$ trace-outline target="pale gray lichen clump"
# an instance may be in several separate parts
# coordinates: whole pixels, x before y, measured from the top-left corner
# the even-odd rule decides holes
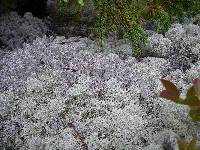
[[[169,57],[170,54],[172,49],[171,50],[172,42],[170,39],[166,38],[161,34],[158,34],[156,33],[154,34],[148,38],[148,45],[150,48],[150,53],[154,53],[156,56],[163,57]]]
[[[95,44],[89,39],[76,37],[68,39],[61,37],[45,37],[35,39],[32,43],[24,44],[22,48],[17,48],[11,53],[4,56],[0,61],[0,115],[1,119],[0,128],[1,148],[22,149],[22,150],[29,149],[35,150],[42,149],[46,150],[63,149],[82,149],[82,144],[78,138],[75,138],[75,131],[67,123],[73,123],[77,131],[84,137],[84,141],[88,146],[89,150],[98,149],[128,149],[141,150],[146,149],[161,150],[164,141],[168,141],[173,147],[177,148],[175,137],[179,135],[184,136],[189,140],[194,133],[198,133],[198,140],[200,140],[200,124],[193,123],[188,115],[188,108],[180,106],[168,101],[159,98],[160,91],[164,89],[159,79],[164,77],[173,81],[184,93],[193,78],[200,77],[200,60],[193,64],[190,69],[185,72],[181,70],[176,70],[170,71],[172,68],[169,60],[165,58],[146,57],[139,61],[130,56],[123,60],[117,54],[111,53],[97,53],[93,46]]]
[[[39,36],[40,37],[44,36],[48,31],[48,29],[45,24],[41,19],[31,16],[33,15],[29,12],[25,13],[24,16],[24,17],[19,16],[16,12],[11,12],[10,14],[6,15],[2,15],[0,18],[0,30],[1,36],[0,34],[0,39],[8,49],[13,50],[17,48],[22,46],[24,42],[26,43],[31,42],[37,37]]]
[[[156,57],[163,57],[169,60],[173,69],[180,69],[184,71],[190,68],[190,64],[194,63],[200,60],[200,27],[197,25],[189,24],[183,25],[179,24],[175,24],[166,32],[165,37],[163,35],[159,34],[153,34],[152,36],[148,37],[148,42],[149,50],[148,48],[149,53],[153,53]]]

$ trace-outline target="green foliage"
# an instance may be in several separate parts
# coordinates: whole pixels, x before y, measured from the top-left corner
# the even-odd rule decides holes
[[[200,26],[200,18],[199,20],[198,18],[194,20],[193,23],[193,24],[198,25]]]
[[[157,20],[157,26],[156,31],[158,32],[163,31],[161,32],[166,32],[170,27],[173,22],[177,21],[181,23],[183,23],[186,18],[188,18],[187,19],[195,16],[200,13],[200,1],[196,0],[154,0],[149,0],[143,16],[146,19],[150,19],[150,20],[154,19]]]
[[[156,20],[157,22],[157,29],[156,27],[157,32],[161,31],[166,32],[169,28],[173,22],[177,21],[181,23],[183,23],[186,18],[190,18],[195,16],[200,13],[200,1],[198,0],[148,0],[147,4],[144,10],[143,17],[144,18],[148,20]]]
[[[196,145],[197,137],[198,136],[194,135],[192,140],[188,145],[185,140],[180,138],[177,138],[177,142],[179,149],[180,150],[200,150],[200,147],[197,147]]]
[[[160,0],[148,0],[146,6],[144,8],[144,12],[143,10],[142,17],[146,20],[151,20],[155,22],[156,24],[155,30],[158,32],[163,31],[161,32],[166,32],[170,27],[172,23],[171,20],[170,16],[169,15],[164,9]]]
[[[174,16],[176,16],[180,22],[183,22],[185,17],[192,17],[200,13],[200,1],[198,0],[167,0],[169,1],[164,0],[160,0],[161,4],[166,12],[168,13],[172,20],[173,15]]]
[[[82,0],[78,0],[78,3],[82,6],[84,6],[84,1]]]
[[[73,18],[73,17],[77,17],[79,15],[82,8],[82,6],[84,3],[82,1],[78,0],[79,1],[75,0],[59,0],[59,11],[58,9],[59,15],[64,16],[64,15],[69,16]]]
[[[171,26],[172,22],[169,15],[167,13],[163,12],[164,13],[160,14],[158,21],[157,27],[156,31],[158,32],[163,31],[163,32],[167,32],[168,30]]]
[[[116,30],[121,27],[125,30],[125,35],[129,40],[132,46],[134,54],[137,55],[141,54],[141,48],[145,46],[146,44],[146,36],[143,29],[140,24],[142,20],[141,18],[141,14],[142,10],[140,6],[142,3],[137,1],[125,0],[98,0],[94,0],[94,2],[97,12],[97,34],[99,38],[100,43],[102,47],[105,42],[105,36],[106,32],[111,31],[109,27],[114,26]]]
[[[145,2],[146,0],[141,1],[133,0],[93,0],[93,2],[95,6],[97,14],[96,27],[96,31],[99,41],[99,42],[102,47],[105,43],[105,37],[107,32],[111,31],[111,32],[115,31],[119,28],[121,27],[124,29],[126,36],[129,40],[133,48],[133,51],[135,55],[139,55],[141,52],[141,48],[145,46],[146,44],[146,39],[147,39],[144,31],[140,24],[142,19],[141,20],[142,7],[141,7],[143,3],[140,2]],[[60,0],[60,6],[67,8],[65,7],[68,7],[64,4],[68,3],[69,4],[70,2],[62,0]],[[83,6],[85,1],[80,0],[76,2],[79,2],[80,6]]]
[[[15,10],[16,6],[16,4],[14,0],[1,0],[0,3],[0,13],[8,13],[14,10]]]
[[[161,79],[161,81],[166,89],[160,93],[160,97],[165,98],[174,102],[182,105],[186,105],[190,107],[190,109],[189,114],[193,121],[200,121],[200,78],[196,78],[198,79],[193,80],[193,86],[187,91],[186,98],[184,99],[180,98],[180,94],[179,91],[175,85],[171,82],[167,80]]]
[[[97,15],[96,26],[96,31],[99,41],[99,42],[102,47],[105,43],[106,38],[105,37],[107,32],[111,31],[111,32],[115,31],[121,27],[125,33],[125,37],[128,38],[132,46],[134,55],[136,56],[142,54],[142,48],[145,47],[147,40],[142,24],[144,20],[156,20],[157,25],[156,26],[156,32],[166,32],[174,21],[173,17],[177,17],[180,22],[183,22],[184,17],[191,17],[196,15],[200,13],[200,1],[194,0],[167,0],[169,1],[163,0],[139,0],[141,1],[135,0],[92,0],[94,4]],[[77,8],[76,10],[79,10],[84,6],[88,0],[59,0],[61,8],[61,13],[67,8],[74,9],[72,6],[74,3]]]

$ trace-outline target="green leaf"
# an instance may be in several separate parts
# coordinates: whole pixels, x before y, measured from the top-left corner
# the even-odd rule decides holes
[[[115,32],[117,30],[117,26],[114,24],[112,24],[109,29],[111,32]]]
[[[196,95],[200,101],[200,78],[195,78],[197,79],[193,80],[193,84],[196,94]]]
[[[84,6],[84,1],[82,0],[78,0],[78,3],[82,6]]]
[[[171,82],[167,80],[161,79],[162,84],[163,84],[166,89],[167,90],[163,90],[160,94],[160,97],[168,99],[178,103],[181,103],[179,102],[180,100],[179,96],[180,96],[179,92],[176,86]]]
[[[193,121],[200,121],[200,110],[199,112],[200,108],[198,107],[194,107],[196,106],[192,107],[191,106],[191,110],[190,108],[189,114]]]
[[[182,101],[181,100],[181,104],[192,106],[198,106],[200,103],[200,102],[197,96],[196,97],[196,92],[194,86],[192,86],[188,91],[186,97],[186,99]]]

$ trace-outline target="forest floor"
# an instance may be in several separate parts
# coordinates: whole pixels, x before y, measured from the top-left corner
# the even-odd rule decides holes
[[[144,50],[144,54],[142,58],[138,59],[133,56],[131,47],[129,43],[126,39],[119,39],[113,34],[109,35],[105,46],[101,48],[96,40],[93,40],[87,32],[87,36],[82,35],[80,36],[67,34],[69,29],[64,29],[58,32],[66,32],[67,36],[59,35],[51,31],[44,21],[35,17],[30,13],[26,13],[23,18],[13,12],[8,15],[0,17],[0,132],[0,149],[62,149],[110,149],[159,150],[163,148],[170,149],[177,149],[176,138],[177,136],[185,137],[187,141],[191,140],[193,134],[197,134],[198,141],[196,145],[200,145],[200,124],[192,122],[188,114],[188,108],[180,106],[159,97],[160,92],[164,89],[160,81],[161,78],[171,80],[180,90],[182,98],[184,97],[187,90],[191,85],[193,79],[200,77],[200,26],[191,24],[175,24],[163,35],[148,30],[148,46]]]

